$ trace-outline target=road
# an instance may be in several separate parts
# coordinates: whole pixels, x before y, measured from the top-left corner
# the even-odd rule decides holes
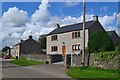
[[[24,66],[19,66],[9,63],[9,61],[3,60],[3,61],[2,65],[3,63],[2,70],[2,78],[71,78],[69,77],[68,77],[64,70],[63,65],[59,64],[50,64],[38,65],[23,67]]]

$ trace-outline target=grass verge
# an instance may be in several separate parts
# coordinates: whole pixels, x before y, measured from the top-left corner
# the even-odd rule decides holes
[[[118,80],[118,70],[107,69],[103,69],[92,67],[72,67],[68,70],[67,74],[73,78],[117,78],[112,80],[115,80],[117,79]]]
[[[28,60],[23,58],[19,58],[21,59],[18,59],[10,61],[10,63],[11,63],[21,66],[27,66],[40,64],[44,64],[44,62],[35,61],[33,60]]]

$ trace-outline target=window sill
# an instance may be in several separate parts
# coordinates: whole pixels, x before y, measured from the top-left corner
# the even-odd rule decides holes
[[[76,38],[71,38],[73,39],[77,39],[82,37],[74,37]]]
[[[59,52],[57,51],[50,51],[53,52]]]
[[[59,41],[57,40],[50,40],[53,41]]]

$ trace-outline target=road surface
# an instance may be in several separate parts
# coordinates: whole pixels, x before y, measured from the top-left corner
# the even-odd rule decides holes
[[[9,63],[9,61],[3,60],[3,61],[2,65],[3,63],[2,70],[2,78],[71,78],[69,77],[68,77],[66,73],[65,72],[63,65],[59,64],[50,64],[38,65],[23,67],[25,66],[19,66]]]

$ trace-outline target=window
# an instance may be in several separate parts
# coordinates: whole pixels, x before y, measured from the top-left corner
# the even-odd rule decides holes
[[[74,31],[72,34],[72,38],[76,37],[74,35]]]
[[[75,39],[77,36],[77,32],[75,32]]]
[[[58,46],[52,46],[51,49],[52,53],[54,51],[58,51]]]
[[[80,50],[80,44],[78,44],[78,50]]]
[[[80,44],[75,44],[77,45],[72,45],[72,50],[75,51],[80,50]]]
[[[51,41],[57,40],[57,35],[53,35],[52,37],[51,35]]]
[[[76,38],[80,37],[80,31],[77,31],[72,33],[72,38]]]

